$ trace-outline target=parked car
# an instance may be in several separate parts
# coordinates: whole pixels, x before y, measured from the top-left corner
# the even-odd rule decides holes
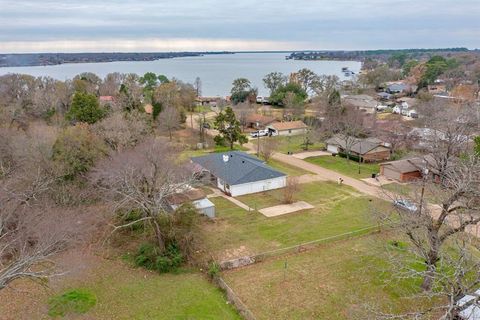
[[[256,98],[256,102],[260,104],[268,104],[269,102],[269,98],[267,97],[257,96]]]
[[[404,199],[398,199],[400,200],[395,200],[393,203],[394,206],[407,211],[412,212],[416,212],[418,209],[416,205],[408,200]]]
[[[257,131],[250,133],[251,137],[258,137],[267,136],[268,134],[268,130],[261,130]]]
[[[380,112],[382,112],[388,109],[389,107],[385,105],[378,105],[377,107],[376,105],[376,110]]]
[[[202,126],[204,127],[202,128],[208,129],[212,128],[211,127],[209,123],[205,122],[204,122]]]
[[[418,113],[414,110],[410,110],[407,112],[407,116],[413,118],[418,118]]]

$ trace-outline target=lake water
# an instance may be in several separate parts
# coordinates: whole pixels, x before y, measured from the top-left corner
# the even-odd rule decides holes
[[[262,79],[267,74],[274,71],[282,72],[287,75],[300,69],[307,68],[318,74],[336,75],[345,80],[344,74],[340,71],[342,67],[348,67],[352,72],[359,73],[362,63],[351,61],[307,61],[285,60],[286,53],[236,53],[238,54],[207,55],[199,57],[189,57],[148,61],[93,63],[66,64],[50,66],[16,67],[0,68],[0,75],[10,73],[22,73],[37,76],[49,76],[61,80],[71,79],[76,75],[83,72],[92,72],[102,77],[111,72],[130,73],[135,73],[142,75],[147,72],[152,72],[165,75],[169,78],[174,77],[183,81],[193,83],[196,77],[200,77],[202,82],[202,96],[224,96],[229,94],[233,80],[240,77],[244,77],[250,80],[259,91],[259,95],[266,95],[268,91],[264,88]]]

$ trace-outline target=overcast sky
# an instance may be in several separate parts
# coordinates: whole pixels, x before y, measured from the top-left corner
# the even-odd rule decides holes
[[[114,51],[179,51],[228,50],[291,50],[314,49],[355,49],[459,47],[480,48],[480,0],[330,0],[168,0],[58,0],[16,1],[0,0],[0,52],[59,52]]]

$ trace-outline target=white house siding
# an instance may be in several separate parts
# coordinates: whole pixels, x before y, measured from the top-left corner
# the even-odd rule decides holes
[[[286,176],[279,177],[250,183],[235,185],[230,186],[230,193],[232,197],[248,194],[267,191],[282,188],[286,186]]]
[[[226,190],[226,193],[229,193],[231,189],[231,187],[227,185],[227,186],[228,187],[224,188],[224,184],[223,180],[222,180],[218,178],[217,179],[217,185],[218,189],[222,190],[220,191],[224,191]]]
[[[278,135],[283,136],[294,135],[298,135],[306,133],[306,129],[302,128],[301,129],[297,129],[287,130],[277,131]]]
[[[332,153],[337,154],[338,152],[338,146],[329,144],[327,146],[327,151]]]

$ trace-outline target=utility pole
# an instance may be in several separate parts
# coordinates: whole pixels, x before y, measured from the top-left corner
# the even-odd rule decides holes
[[[423,162],[424,168],[423,166],[422,175],[422,185],[420,202],[419,207],[419,214],[423,213],[422,212],[423,204],[424,200],[424,196],[426,180],[427,179],[429,170],[428,170],[427,166],[427,162],[424,158]]]
[[[360,176],[361,172],[361,165],[362,157],[361,144],[361,140],[359,143],[359,152],[358,167],[358,173]]]
[[[256,122],[257,134],[257,157],[260,157],[260,130],[258,129],[259,127],[259,122]]]
[[[260,135],[258,130],[257,133],[257,157],[260,157]]]

